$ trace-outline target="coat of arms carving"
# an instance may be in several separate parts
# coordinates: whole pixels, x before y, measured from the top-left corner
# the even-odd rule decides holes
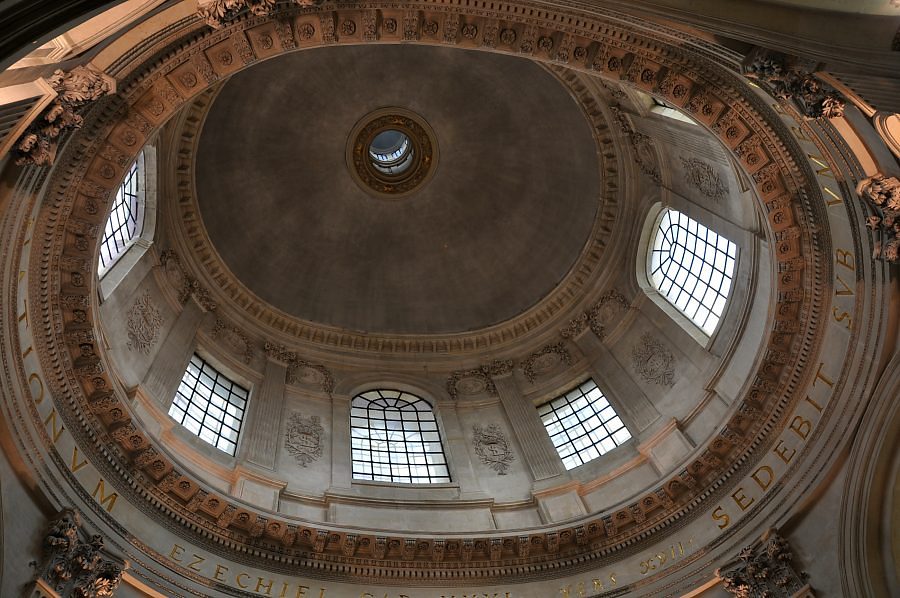
[[[476,423],[473,427],[473,442],[475,451],[483,463],[501,475],[506,475],[510,462],[515,459],[505,435],[497,424],[490,424],[484,427]]]
[[[160,310],[154,303],[149,291],[145,291],[135,302],[128,313],[127,328],[129,341],[127,345],[130,350],[136,350],[145,354],[149,354],[152,346],[158,339],[163,320]]]
[[[288,421],[285,439],[285,447],[301,466],[305,467],[310,463],[318,459],[323,453],[322,443],[324,434],[324,429],[318,416],[305,417],[298,413],[293,413]]]
[[[649,333],[644,333],[639,344],[634,347],[632,353],[632,364],[635,371],[645,382],[668,386],[674,385],[674,356],[670,350]]]

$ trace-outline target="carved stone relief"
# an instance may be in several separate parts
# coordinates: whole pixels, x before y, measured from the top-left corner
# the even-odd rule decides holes
[[[648,332],[641,336],[640,343],[634,346],[632,352],[632,367],[644,382],[667,386],[674,386],[674,354],[660,341]]]
[[[467,395],[474,395],[485,392],[491,396],[497,396],[497,389],[491,377],[510,374],[515,364],[510,360],[495,360],[490,364],[467,370],[460,370],[452,372],[446,383],[447,392],[453,400],[457,399],[460,394]]]
[[[617,290],[613,289],[604,293],[589,309],[570,321],[568,325],[560,330],[560,335],[565,339],[573,338],[579,334],[588,327],[601,339],[605,338],[609,330],[615,327],[621,321],[622,317],[630,308],[630,304],[626,297]]]
[[[811,118],[837,118],[843,116],[845,102],[836,91],[818,80],[813,73],[816,65],[802,63],[798,58],[761,48],[757,48],[747,56],[741,65],[744,75],[761,83],[770,90],[774,97],[787,101],[792,100],[798,105],[805,116]]]
[[[543,347],[538,351],[531,354],[522,364],[522,369],[525,376],[531,383],[535,382],[537,376],[548,372],[561,363],[571,366],[572,360],[571,355],[565,346],[565,342],[561,342]]]
[[[284,445],[289,454],[293,456],[299,465],[305,467],[310,463],[320,458],[323,452],[322,448],[325,431],[318,416],[303,417],[299,412],[294,412],[289,416],[285,437]]]
[[[26,130],[19,139],[15,149],[17,165],[46,165],[52,163],[55,157],[59,137],[65,130],[80,128],[83,123],[83,117],[76,112],[79,108],[115,91],[115,79],[103,73],[83,66],[78,66],[67,72],[58,69],[46,80],[58,95],[41,114]]]
[[[893,177],[888,178],[881,174],[877,174],[860,182],[857,188],[857,192],[872,214],[867,217],[867,227],[872,230],[875,237],[875,245],[873,253],[873,258],[894,262],[900,261],[900,179]]]
[[[706,197],[715,201],[723,200],[727,195],[729,191],[727,183],[721,179],[718,170],[708,163],[700,159],[693,157],[687,157],[679,156],[681,162],[684,169],[684,180],[687,185],[696,189]]]
[[[296,352],[287,350],[284,346],[266,342],[265,347],[266,356],[288,364],[286,380],[288,384],[295,384],[320,387],[322,391],[330,395],[334,389],[335,382],[331,371],[323,365],[311,363],[299,357]]]
[[[217,310],[217,304],[210,296],[209,290],[204,286],[184,268],[177,253],[173,250],[167,249],[160,254],[160,264],[165,272],[168,279],[173,285],[178,295],[179,302],[184,305],[192,296],[204,310],[211,312]]]
[[[649,136],[634,130],[626,113],[620,105],[616,104],[609,107],[619,128],[629,140],[633,148],[635,160],[642,172],[647,175],[657,184],[661,184],[662,180],[653,143]]]
[[[813,598],[814,594],[806,582],[807,574],[796,569],[793,562],[794,557],[788,542],[774,530],[768,530],[759,542],[742,550],[736,562],[729,567],[721,568],[717,573],[722,580],[724,588],[737,598],[769,597],[774,598]]]
[[[267,16],[274,10],[279,0],[214,0],[198,8],[198,16],[215,29],[221,28],[229,22],[235,19],[239,14],[245,10],[256,16]],[[319,4],[322,0],[290,0],[294,4],[300,6],[313,6]]]
[[[164,321],[160,311],[153,301],[149,290],[145,290],[144,294],[137,299],[128,312],[127,325],[128,339],[127,347],[131,350],[135,350],[148,355],[152,347],[159,338],[160,329]]]
[[[57,596],[76,596],[80,598],[111,598],[119,585],[123,571],[126,567],[125,563],[104,553],[104,541],[101,535],[92,535],[88,541],[84,540],[80,515],[74,509],[65,509],[51,523],[43,541],[44,559],[40,564],[34,563],[37,567],[37,578],[50,586]]]
[[[252,343],[244,332],[240,329],[231,325],[220,319],[216,319],[212,334],[213,339],[220,340],[233,352],[242,356],[244,363],[249,364],[253,359],[255,352]]]
[[[507,439],[498,424],[490,424],[483,427],[476,423],[473,427],[473,445],[476,453],[484,464],[488,466],[500,475],[506,475],[509,465],[515,458],[512,452]]]

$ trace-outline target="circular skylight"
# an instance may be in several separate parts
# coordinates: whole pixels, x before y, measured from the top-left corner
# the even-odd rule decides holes
[[[393,129],[388,129],[379,133],[374,137],[369,146],[369,155],[372,160],[372,165],[380,172],[387,175],[397,175],[406,171],[413,162],[413,147],[408,136],[399,130]]]

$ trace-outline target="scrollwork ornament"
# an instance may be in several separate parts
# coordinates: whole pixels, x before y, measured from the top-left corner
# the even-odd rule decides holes
[[[778,534],[773,528],[765,533],[760,541],[743,549],[733,564],[716,571],[723,582],[724,589],[737,598],[774,597],[772,598],[802,596],[810,598],[814,595],[806,582],[808,576],[805,572],[796,570],[794,564],[794,555],[787,540]]]
[[[323,440],[325,432],[318,416],[305,417],[299,413],[295,412],[289,418],[285,435],[284,445],[289,454],[293,456],[297,463],[304,468],[323,454]]]
[[[867,218],[867,227],[872,230],[875,238],[873,253],[873,258],[896,263],[900,261],[900,179],[893,177],[887,177],[879,173],[860,182],[857,187],[857,192],[860,198],[866,206],[870,214]]]
[[[647,332],[642,335],[639,343],[632,350],[632,364],[635,371],[644,382],[667,386],[674,386],[674,354],[651,334]]]
[[[115,91],[115,80],[104,73],[84,66],[78,66],[69,71],[57,70],[46,80],[57,94],[56,98],[52,101],[26,130],[19,139],[15,147],[16,165],[35,165],[39,166],[51,164],[55,158],[59,138],[65,131],[80,128],[84,121],[79,109]]]
[[[744,75],[761,83],[779,100],[794,101],[801,110],[803,115],[809,118],[838,118],[844,115],[845,100],[833,89],[818,79],[811,70],[815,70],[814,65],[804,65],[798,58],[762,48],[758,48],[746,56],[742,64],[742,68]]]
[[[711,200],[718,201],[723,199],[727,196],[729,189],[727,183],[722,180],[718,171],[710,164],[696,157],[687,157],[679,156],[681,162],[684,169],[684,179],[686,184],[698,190],[702,194]]]
[[[274,11],[279,0],[214,0],[198,8],[197,16],[214,29],[220,29],[238,17],[242,12],[246,11],[255,16],[268,16]],[[323,0],[290,0],[293,4],[303,7],[316,6]]]
[[[144,294],[139,297],[132,306],[128,313],[127,324],[128,340],[127,347],[131,350],[135,350],[148,355],[152,347],[159,338],[160,329],[164,321],[160,311],[153,301],[149,290],[145,290]]]
[[[484,464],[496,471],[498,475],[506,475],[511,462],[515,459],[506,436],[498,424],[490,424],[484,427],[476,423],[473,427],[473,445],[476,453]]]
[[[543,347],[538,351],[531,354],[522,364],[522,369],[525,376],[529,382],[534,383],[539,374],[550,370],[559,363],[563,363],[570,366],[572,362],[571,354],[566,347],[565,342],[561,342]]]
[[[103,537],[96,534],[85,540],[80,515],[73,509],[64,509],[51,523],[44,539],[44,560],[37,567],[37,578],[49,585],[57,596],[74,596],[80,598],[112,598],[119,585],[123,573],[126,567],[125,563],[105,553]]]

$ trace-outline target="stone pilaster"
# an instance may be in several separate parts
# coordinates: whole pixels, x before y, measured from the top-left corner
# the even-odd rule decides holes
[[[626,367],[618,362],[599,337],[589,327],[572,339],[589,361],[592,377],[634,435],[643,431],[659,418],[660,414],[641,389],[627,373]]]
[[[458,416],[455,404],[446,404],[441,406],[439,413],[445,444],[445,451],[452,468],[450,472],[453,480],[459,485],[460,492],[463,497],[470,497],[474,494],[481,493],[481,488],[473,466],[468,448],[468,442]]]
[[[535,481],[550,478],[565,472],[564,467],[554,446],[551,441],[535,407],[528,401],[524,399],[512,375],[494,378],[494,382],[500,399],[522,451],[524,460],[528,465]]]
[[[350,429],[351,397],[338,395],[332,398],[332,424],[331,428],[332,450],[332,478],[331,485],[332,489],[350,489],[352,482],[352,463]]]
[[[193,300],[188,300],[170,330],[145,376],[142,385],[146,393],[150,397],[166,410],[173,399],[193,351],[195,337],[204,317],[204,310]]]
[[[270,470],[274,470],[278,444],[281,437],[281,424],[286,384],[287,364],[269,357],[266,361],[263,381],[259,390],[249,402],[249,412],[244,427],[245,437],[243,447],[244,456],[247,461]]]

